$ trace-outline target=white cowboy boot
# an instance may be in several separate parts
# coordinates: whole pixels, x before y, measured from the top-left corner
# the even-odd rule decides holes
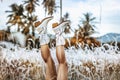
[[[47,25],[50,20],[52,20],[53,17],[49,17],[45,18],[42,20],[40,24],[36,29],[39,34],[39,37],[40,45],[44,45],[49,43],[50,40],[47,34]]]
[[[64,32],[66,25],[66,24],[70,23],[67,21],[65,21],[55,26],[52,26],[56,36],[56,46],[63,45],[65,45],[65,40],[62,34]]]
[[[53,19],[53,16],[49,17],[47,17],[42,20],[40,21],[42,22],[39,21],[34,24],[38,23],[36,28],[35,29],[37,33],[41,34],[45,34],[47,31],[46,32],[48,22]]]

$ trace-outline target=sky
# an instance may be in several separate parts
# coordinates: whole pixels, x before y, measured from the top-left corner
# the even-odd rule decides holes
[[[120,0],[63,0],[63,15],[67,12],[68,12],[70,16],[69,17],[70,20],[72,21],[71,26],[71,27],[73,30],[78,28],[79,21],[83,15],[85,13],[89,12],[93,14],[93,17],[96,17],[96,21],[100,23],[96,24],[97,29],[96,30],[100,33],[98,33],[93,36],[100,36],[111,32],[114,33],[120,33],[120,4],[119,6]],[[6,27],[5,21],[6,23],[6,16],[9,15],[5,13],[6,10],[10,10],[9,5],[16,2],[16,3],[21,4],[23,0],[2,0],[4,1],[0,2],[0,8],[3,8],[1,9],[0,10],[0,18],[3,20],[0,20],[0,29],[4,28],[5,27]],[[44,10],[43,6],[42,6],[40,2],[40,6],[37,6],[36,9],[36,13],[34,14],[38,15],[38,20],[40,20],[44,18],[45,17]],[[55,14],[54,12],[54,18],[49,24],[49,25],[54,22],[58,22],[59,20],[59,15],[60,17],[59,12],[60,12],[58,8]],[[51,27],[49,27],[48,32],[52,33],[51,32]],[[59,6],[59,0],[56,0],[57,5]],[[101,22],[100,20],[101,17]]]

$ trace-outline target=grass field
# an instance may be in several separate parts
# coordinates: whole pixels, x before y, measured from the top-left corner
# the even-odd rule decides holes
[[[119,80],[120,78],[120,52],[117,48],[117,47],[112,46],[108,45],[107,44],[108,48],[107,50],[103,47],[96,48],[92,50],[85,48],[84,50],[80,48],[78,49],[73,48],[75,47],[68,48],[70,49],[65,49],[65,54],[67,58],[68,68],[68,76],[69,80]],[[2,48],[1,46],[0,51],[0,80],[45,80],[45,65],[40,54],[40,51],[37,49],[27,50],[23,48],[18,47],[8,48]],[[51,48],[51,52],[52,56],[54,59],[56,67],[57,67],[58,64],[57,59],[55,53],[55,48]]]

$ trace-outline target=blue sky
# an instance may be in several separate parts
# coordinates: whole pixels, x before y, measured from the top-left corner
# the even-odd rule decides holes
[[[97,18],[96,21],[100,22],[100,4],[101,6],[101,24],[97,24],[97,26],[96,24],[99,34],[94,35],[96,36],[100,36],[103,35],[107,33],[113,32],[116,33],[120,33],[120,4],[119,6],[120,0],[63,0],[63,16],[67,11],[70,15],[70,18],[72,22],[71,25],[73,29],[76,28],[77,28],[77,26],[81,17],[83,17],[83,13],[89,12],[93,13],[93,17],[94,16]],[[3,20],[0,20],[0,29],[6,26],[5,23],[7,14],[5,14],[4,10],[8,10],[11,8],[7,7],[12,3],[17,2],[18,4],[22,3],[23,0],[5,0],[2,2],[0,2],[0,8],[3,8],[1,9],[0,10],[0,16],[1,14],[0,18]],[[36,14],[40,17],[37,18],[40,20],[45,17],[44,12],[43,6],[39,6],[36,8],[37,10]],[[59,14],[59,8],[56,13],[54,15],[54,20],[50,23],[57,21],[58,21],[59,17],[58,18]],[[60,0],[56,0],[58,6],[59,1]],[[50,30],[51,32],[51,27]]]

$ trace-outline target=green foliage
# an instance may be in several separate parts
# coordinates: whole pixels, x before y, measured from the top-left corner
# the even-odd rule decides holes
[[[54,11],[55,12],[56,12],[56,8],[57,8],[55,1],[56,0],[43,0],[43,2],[42,3],[45,9],[45,12],[48,12],[48,15],[52,15]]]
[[[9,20],[8,18],[7,24],[12,24],[10,26],[18,25],[18,31],[21,26],[23,28],[28,27],[32,27],[32,33],[34,36],[34,28],[33,24],[37,19],[37,15],[34,14],[35,10],[35,5],[39,5],[38,2],[38,0],[26,0],[28,1],[23,1],[23,4],[18,5],[17,3],[14,3],[9,6],[11,9],[12,10],[7,10],[6,13],[10,13],[8,16]]]
[[[80,29],[76,30],[76,33],[78,33],[78,35],[82,35],[82,37],[88,37],[93,34],[96,33],[96,29],[95,31],[96,25],[95,27],[96,21],[95,23],[96,17],[92,17],[92,13],[87,13],[83,14],[84,16],[84,18],[81,18],[80,23],[78,26],[79,28]],[[82,25],[82,26],[81,27],[81,25]]]

